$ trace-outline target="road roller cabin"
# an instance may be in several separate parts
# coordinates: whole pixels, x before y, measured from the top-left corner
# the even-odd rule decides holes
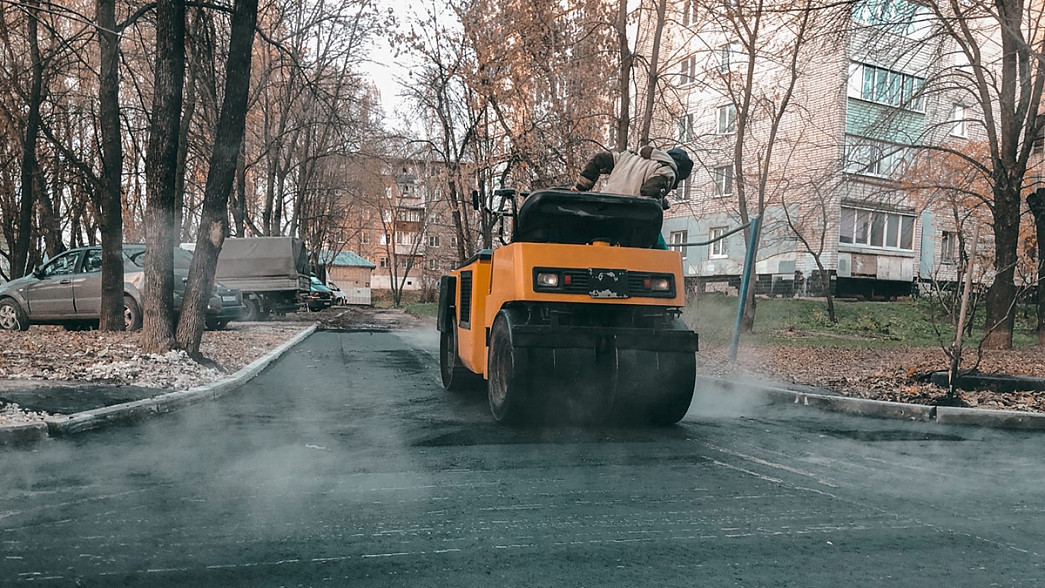
[[[491,410],[498,423],[556,419],[589,422],[624,419],[669,424],[679,421],[688,411],[694,389],[697,337],[679,317],[685,302],[680,252],[655,249],[662,222],[661,204],[654,199],[548,189],[531,193],[516,208],[517,193],[499,189],[492,205],[484,206],[484,212],[497,215],[503,247],[481,251],[441,279],[438,321],[442,383],[450,391],[474,389],[486,382]],[[512,219],[511,239],[505,237],[507,218]]]

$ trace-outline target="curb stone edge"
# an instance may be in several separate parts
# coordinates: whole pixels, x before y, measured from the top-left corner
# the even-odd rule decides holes
[[[1045,430],[1045,413],[1040,413],[974,408],[933,406],[874,400],[797,391],[781,387],[748,380],[739,382],[708,376],[698,376],[698,387],[701,382],[715,385],[725,390],[760,395],[775,404],[788,403],[829,411],[874,418],[897,419],[953,425],[971,425],[993,428],[1032,430]]]

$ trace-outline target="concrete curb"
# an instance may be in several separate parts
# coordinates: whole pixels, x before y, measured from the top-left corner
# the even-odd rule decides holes
[[[823,410],[873,418],[897,419],[953,425],[970,425],[993,428],[1032,430],[1045,430],[1045,414],[1003,410],[931,406],[871,400],[825,394],[802,392],[749,380],[739,382],[706,376],[698,376],[698,388],[702,382],[727,390],[757,395],[773,403],[787,403],[811,407]]]
[[[47,437],[48,428],[45,422],[32,422],[7,425],[0,425],[0,445],[29,442],[43,439]]]
[[[270,364],[316,331],[316,325],[312,325],[260,358],[244,367],[228,378],[209,384],[184,390],[176,391],[145,399],[81,412],[68,416],[47,418],[44,423],[31,423],[28,428],[22,425],[0,426],[0,441],[13,434],[15,429],[32,428],[37,438],[73,434],[91,430],[112,424],[137,421],[150,416],[161,414],[210,399],[217,398],[241,386],[256,376]]]
[[[948,424],[973,425],[1000,428],[1032,430],[1045,430],[1045,413],[1033,413],[1005,410],[989,410],[973,408],[949,407],[937,407],[936,422]]]

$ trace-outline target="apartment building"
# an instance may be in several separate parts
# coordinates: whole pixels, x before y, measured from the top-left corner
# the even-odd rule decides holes
[[[768,17],[760,40],[736,38],[735,17],[709,17],[689,1],[680,1],[667,41],[672,61],[674,140],[688,148],[698,163],[691,178],[676,190],[662,230],[668,244],[703,241],[715,238],[740,224],[734,161],[738,127],[738,106],[743,98],[751,57],[745,47],[755,47],[751,93],[753,100],[745,130],[744,161],[748,210],[754,213],[760,198],[765,202],[764,227],[756,262],[756,291],[763,293],[820,295],[818,257],[837,295],[876,297],[910,294],[919,280],[954,278],[956,230],[935,205],[899,188],[917,154],[916,146],[948,142],[960,150],[962,142],[975,140],[983,128],[969,123],[976,117],[975,104],[963,102],[958,93],[927,86],[927,81],[945,79],[947,71],[970,67],[947,42],[928,34],[932,23],[924,6],[908,0],[866,0],[837,9],[846,11],[791,61],[794,27]],[[686,278],[697,289],[736,291],[746,246],[742,232],[710,245],[682,248]],[[798,70],[788,107],[776,126],[771,122],[787,89],[792,70]],[[759,170],[772,148],[771,164]]]
[[[405,292],[437,287],[439,278],[457,259],[457,244],[447,203],[443,197],[444,182],[441,175],[441,166],[425,159],[404,159],[387,162],[374,162],[381,170],[365,201],[359,207],[358,222],[351,227],[350,247],[376,266],[369,281],[373,290],[391,290],[393,282]]]

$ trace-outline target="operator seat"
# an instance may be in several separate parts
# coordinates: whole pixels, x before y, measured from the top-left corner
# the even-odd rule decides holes
[[[523,202],[516,215],[512,242],[579,244],[586,244],[596,241],[607,241],[613,245],[638,248],[652,248],[657,242],[663,219],[662,207],[656,199],[590,192],[549,189],[532,192]]]

